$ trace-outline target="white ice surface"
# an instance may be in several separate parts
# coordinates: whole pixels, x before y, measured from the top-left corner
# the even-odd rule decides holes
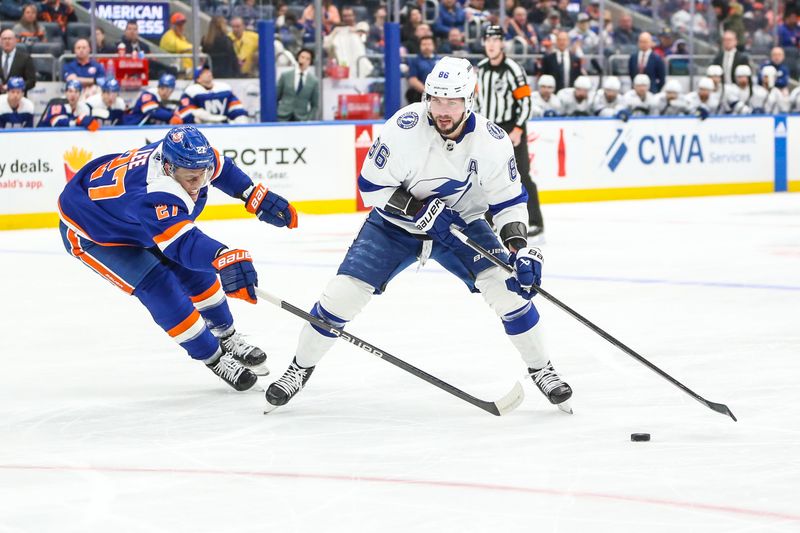
[[[773,195],[546,206],[545,288],[707,399],[730,405],[738,424],[706,408],[537,296],[553,364],[574,387],[573,417],[556,410],[527,382],[524,405],[506,417],[493,417],[348,344],[339,343],[319,365],[305,390],[287,407],[264,417],[262,392],[235,393],[183,353],[151,321],[144,308],[67,255],[55,230],[0,232],[2,316],[0,330],[0,532],[88,532],[411,531],[707,532],[800,531],[800,195]],[[524,373],[524,366],[484,302],[432,262],[418,273],[415,266],[399,276],[350,326],[350,331],[480,398],[497,399]],[[253,220],[202,223],[204,230],[229,245],[250,249],[255,257],[262,287],[306,309],[311,307],[358,230],[364,215],[302,217],[298,231],[277,230]],[[232,302],[238,328],[269,353],[274,378],[280,375],[291,360],[301,321],[272,305]],[[651,432],[651,443],[631,443],[631,432]]]

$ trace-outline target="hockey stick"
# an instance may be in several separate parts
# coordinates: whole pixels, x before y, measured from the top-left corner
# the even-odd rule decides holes
[[[694,392],[645,358],[575,311],[539,286],[534,284],[536,291],[549,301],[569,314],[594,332],[674,385],[702,404],[716,412],[729,416],[735,421],[738,420],[726,405],[709,401]],[[501,260],[463,233],[456,226],[451,226],[451,232],[462,242],[497,266],[509,273],[513,273],[513,268]]]
[[[256,293],[258,297],[338,337],[361,349],[386,361],[435,386],[491,414],[498,416],[506,415],[518,407],[524,399],[524,391],[520,383],[516,382],[512,389],[501,398],[494,402],[481,400],[447,383],[363,340],[338,329],[297,307],[260,288],[256,287]]]

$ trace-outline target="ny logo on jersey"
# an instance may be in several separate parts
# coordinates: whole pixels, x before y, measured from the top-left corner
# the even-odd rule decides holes
[[[211,100],[207,100],[203,106],[208,112],[218,115],[224,114],[225,110],[226,104],[225,100],[220,100],[215,99]]]

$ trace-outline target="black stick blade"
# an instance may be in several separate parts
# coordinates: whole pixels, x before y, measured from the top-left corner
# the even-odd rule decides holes
[[[717,403],[706,400],[705,405],[711,409],[719,413],[730,417],[734,421],[738,421],[737,419],[730,409],[725,404]]]

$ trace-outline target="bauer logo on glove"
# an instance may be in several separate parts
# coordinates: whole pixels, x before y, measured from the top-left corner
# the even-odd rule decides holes
[[[531,247],[526,247],[510,255],[509,262],[514,267],[514,276],[506,280],[506,285],[509,290],[518,294],[524,298],[529,299],[536,295],[535,287],[539,286],[541,282],[543,255],[539,248]]]

